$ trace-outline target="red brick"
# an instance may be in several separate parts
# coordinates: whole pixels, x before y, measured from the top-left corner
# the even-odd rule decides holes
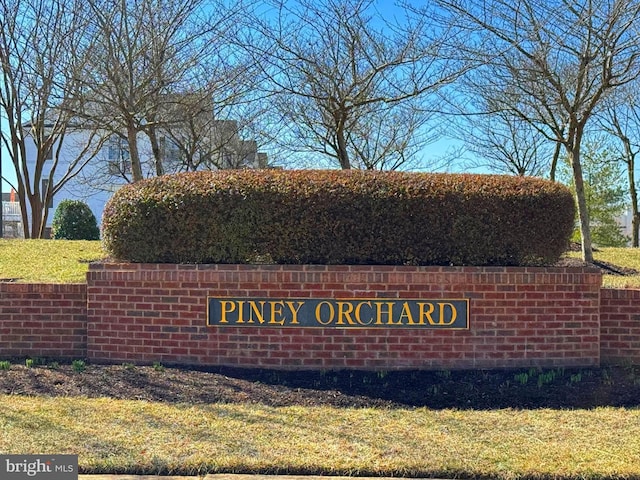
[[[599,290],[599,275],[580,269],[453,267],[300,266],[122,265],[93,266],[88,275],[90,286],[26,285],[0,284],[1,352],[7,352],[8,338],[19,348],[31,348],[25,337],[48,339],[52,348],[65,349],[59,329],[72,328],[82,347],[88,342],[87,356],[92,359],[117,360],[134,358],[140,360],[151,353],[178,361],[217,362],[239,365],[255,365],[266,360],[251,357],[277,351],[284,362],[278,368],[379,366],[386,368],[464,368],[545,364],[590,365],[619,359],[621,355],[630,355],[631,361],[640,362],[638,343],[640,309],[634,308],[640,298],[640,291]],[[291,295],[302,298],[375,296],[381,298],[402,298],[410,291],[413,298],[472,298],[470,331],[339,331],[324,329],[246,331],[241,328],[225,332],[204,326],[207,295],[264,295],[266,290],[271,295]],[[157,330],[158,326],[171,325],[182,328],[202,328],[168,334]],[[336,352],[338,357],[323,357],[324,345]],[[56,318],[78,320],[79,327],[59,322]],[[154,350],[139,346],[142,340]],[[601,308],[602,333],[598,329]],[[529,358],[523,358],[525,342]],[[16,324],[9,327],[8,322],[27,320]]]

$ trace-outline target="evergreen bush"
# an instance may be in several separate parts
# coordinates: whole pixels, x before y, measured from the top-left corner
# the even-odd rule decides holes
[[[554,263],[567,248],[575,211],[572,195],[566,187],[541,179],[490,175],[406,173],[402,172],[245,170],[241,171],[198,172],[159,177],[123,187],[112,198],[105,208],[103,219],[103,241],[111,257],[124,261],[180,263],[248,263],[257,261],[290,264],[540,265]]]
[[[100,237],[100,233],[95,216],[89,207],[86,203],[78,200],[62,200],[55,211],[52,223],[52,238],[56,239],[79,240],[98,240]]]

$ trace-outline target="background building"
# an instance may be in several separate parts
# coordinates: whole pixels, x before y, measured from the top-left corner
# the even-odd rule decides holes
[[[64,137],[61,143],[54,144],[52,150],[57,152],[57,163],[52,179],[57,188],[49,205],[47,228],[50,229],[55,210],[61,201],[66,199],[81,200],[87,203],[100,224],[103,210],[107,201],[121,186],[131,182],[131,164],[128,142],[123,135],[103,132],[97,135],[95,131],[79,127],[72,128]],[[155,177],[158,172],[157,157],[161,158],[161,172],[167,174],[185,171],[249,168],[267,168],[267,155],[258,151],[257,141],[241,139],[238,129],[238,123],[234,120],[209,121],[206,131],[197,131],[199,144],[195,146],[181,140],[189,138],[189,130],[175,125],[165,130],[160,128],[155,131],[159,152],[154,153],[149,136],[142,132],[138,134],[137,143],[144,177]],[[34,170],[37,150],[34,141],[26,141],[27,160],[30,171]],[[54,165],[53,154],[44,164],[42,185],[40,187],[43,192],[48,188],[50,173]],[[8,219],[10,214],[15,217],[15,205],[3,203]],[[65,182],[61,181],[74,169],[79,170]],[[5,228],[13,232],[14,224],[7,223]]]
[[[19,203],[16,199],[15,190],[10,192],[3,192],[1,201],[3,233],[3,238],[22,238],[23,236],[21,212]]]

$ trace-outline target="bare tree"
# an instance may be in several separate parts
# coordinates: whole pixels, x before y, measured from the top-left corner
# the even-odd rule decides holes
[[[458,47],[461,53],[476,60],[480,66],[474,73],[474,81],[478,88],[489,88],[501,94],[494,100],[502,109],[531,124],[552,141],[562,145],[571,163],[575,185],[581,231],[583,259],[589,262],[593,260],[589,222],[580,157],[582,141],[589,121],[608,94],[638,77],[640,73],[640,38],[637,19],[640,12],[640,3],[636,0],[589,0],[578,2],[571,0],[436,0],[449,15],[444,21],[446,25],[455,25],[465,37]]]
[[[547,174],[553,161],[552,156],[553,144],[536,129],[528,123],[506,111],[497,111],[489,114],[489,108],[481,108],[479,112],[456,117],[452,123],[451,131],[456,132],[452,135],[464,143],[466,150],[472,154],[472,160],[468,163],[472,168],[480,167],[494,172],[522,176],[528,175],[535,176],[543,176]]]
[[[194,88],[206,74],[210,59],[220,47],[220,37],[237,23],[235,16],[244,7],[238,2],[232,11],[226,8],[223,0],[88,0],[94,20],[92,34],[95,44],[94,54],[83,75],[85,108],[82,114],[86,120],[126,140],[131,170],[129,181],[139,181],[148,174],[158,175],[164,173],[161,155],[160,129],[169,129],[173,120],[165,116],[167,112],[176,111],[175,104],[181,99],[193,98],[196,91],[203,95],[200,101],[211,100],[213,92]],[[148,136],[155,161],[152,172],[144,172],[138,142],[140,133]]]
[[[615,150],[618,156],[625,165],[627,176],[632,217],[632,247],[640,247],[640,217],[636,179],[636,159],[640,151],[640,108],[637,90],[638,85],[635,83],[617,94],[609,97],[606,102],[603,112],[599,115],[600,125],[604,130],[618,140]]]
[[[290,148],[330,157],[342,168],[396,168],[405,163],[413,152],[432,138],[433,131],[423,128],[435,109],[431,103],[435,98],[432,94],[458,77],[459,68],[444,59],[441,49],[447,37],[446,32],[429,30],[430,22],[425,18],[413,17],[404,9],[402,21],[395,23],[376,12],[373,0],[300,0],[293,2],[276,0],[269,2],[272,14],[249,19],[253,36],[245,44],[270,78],[271,101],[280,119],[280,141],[289,141]]]
[[[3,131],[1,140],[8,152],[15,171],[17,196],[21,207],[24,238],[39,238],[44,235],[50,204],[55,193],[79,171],[91,156],[87,154],[96,144],[91,140],[81,147],[77,157],[60,162],[61,148],[66,134],[73,123],[70,111],[74,108],[79,87],[77,76],[85,61],[88,50],[85,37],[87,16],[82,2],[61,0],[0,0],[0,63],[1,69],[0,106],[8,121],[8,136]],[[27,144],[33,142],[36,148],[35,157],[27,158]]]

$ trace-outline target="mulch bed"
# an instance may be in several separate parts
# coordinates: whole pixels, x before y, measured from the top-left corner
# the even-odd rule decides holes
[[[413,407],[472,409],[516,408],[592,408],[601,406],[640,407],[640,368],[624,367],[593,369],[544,369],[473,371],[400,371],[385,372],[345,371],[304,371],[298,372],[252,369],[221,368],[211,371],[193,369],[124,365],[87,365],[84,371],[78,372],[70,365],[28,367],[14,363],[9,370],[0,370],[0,394],[28,396],[69,397],[78,396],[195,404],[222,403],[252,403],[273,406],[309,406],[407,408]]]

